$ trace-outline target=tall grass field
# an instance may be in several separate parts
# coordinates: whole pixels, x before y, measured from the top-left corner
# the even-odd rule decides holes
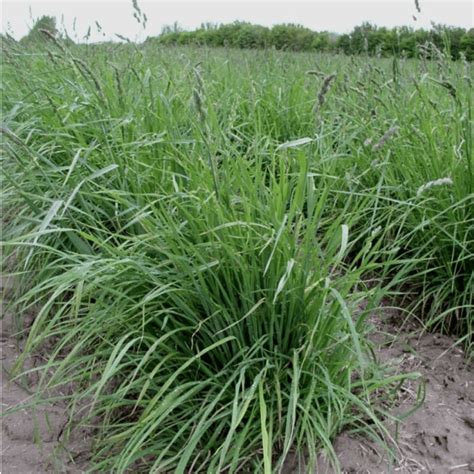
[[[292,455],[304,455],[309,473],[322,449],[337,469],[332,440],[341,430],[356,430],[390,446],[388,401],[406,375],[388,373],[377,361],[369,338],[371,314],[386,297],[426,330],[448,333],[472,355],[474,291],[474,178],[471,63],[451,59],[432,45],[430,60],[337,56],[267,50],[254,51],[124,44],[66,45],[50,38],[43,47],[27,48],[5,39],[2,55],[2,149],[3,267],[16,281],[12,310],[21,322],[25,314],[36,314],[16,367],[19,374],[28,355],[47,349],[47,361],[41,369],[38,401],[65,386],[74,388],[63,395],[71,409],[71,426],[93,428],[94,446],[90,472],[263,472],[278,472]]]

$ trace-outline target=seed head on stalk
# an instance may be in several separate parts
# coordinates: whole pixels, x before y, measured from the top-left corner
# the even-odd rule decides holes
[[[317,103],[315,107],[315,113],[318,114],[322,107],[325,101],[325,97],[329,90],[330,86],[332,82],[335,78],[336,77],[335,73],[330,75],[326,76],[323,81],[320,91],[317,97]]]
[[[325,96],[329,90],[329,89],[331,82],[336,78],[335,74],[331,74],[324,79],[321,89],[318,95],[318,104],[320,108],[324,103],[325,97]]]
[[[87,79],[87,75],[90,77],[103,101],[106,103],[105,96],[99,81],[87,64],[83,60],[74,57],[72,60],[76,66],[83,76]]]
[[[66,51],[63,45],[61,44],[53,33],[46,29],[41,28],[39,31],[53,41],[56,46],[64,53],[66,53]]]
[[[453,185],[453,180],[449,177],[444,177],[446,178],[442,178],[428,182],[418,188],[417,193],[417,197],[418,197],[424,192],[429,189],[433,187],[447,185]]]
[[[196,85],[193,89],[193,96],[195,105],[201,122],[204,123],[206,118],[206,115],[203,103],[204,93],[204,85],[202,77],[199,68],[199,63],[194,69],[194,73],[196,81]]]
[[[398,126],[393,126],[388,129],[381,138],[372,148],[373,151],[377,151],[381,149],[386,143],[391,138],[398,132],[399,128]]]
[[[193,95],[195,106],[197,110],[199,117],[200,121],[204,124],[206,116],[204,110],[203,103],[201,95],[198,90],[195,87],[193,90]]]

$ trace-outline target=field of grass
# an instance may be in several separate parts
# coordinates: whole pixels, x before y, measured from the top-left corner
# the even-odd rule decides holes
[[[63,46],[52,42],[46,49],[23,49],[11,43],[2,52],[2,148],[3,262],[18,282],[14,308],[19,316],[36,311],[22,358],[48,346],[48,361],[41,371],[41,387],[50,391],[69,383],[75,389],[68,399],[76,421],[97,427],[93,467],[98,472],[277,472],[291,452],[305,453],[310,468],[323,447],[336,465],[330,442],[341,429],[356,429],[390,444],[384,423],[388,401],[404,376],[383,372],[372,353],[367,318],[384,297],[403,307],[407,317],[422,321],[425,328],[450,333],[471,353],[474,297],[474,189],[472,131],[472,73],[470,64],[451,61],[436,51],[434,61],[337,57],[300,53],[145,47],[130,45]]]

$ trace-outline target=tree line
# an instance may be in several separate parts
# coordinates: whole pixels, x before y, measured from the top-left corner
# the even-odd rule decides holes
[[[272,48],[291,51],[313,51],[354,55],[363,54],[384,57],[392,55],[410,57],[418,57],[422,54],[429,55],[433,48],[426,48],[427,43],[435,46],[438,50],[446,52],[454,59],[466,58],[469,62],[474,60],[474,28],[467,30],[460,27],[433,24],[430,30],[416,29],[406,26],[390,28],[376,26],[366,22],[354,28],[349,34],[337,34],[326,31],[318,32],[298,24],[280,24],[269,27],[238,21],[228,24],[219,24],[205,23],[193,31],[182,30],[177,23],[171,26],[166,26],[158,36],[148,37],[145,43],[165,45],[192,45],[216,47],[227,47],[247,49],[261,49]],[[25,45],[37,44],[44,39],[44,29],[57,36],[56,18],[49,16],[43,16],[36,21],[28,34],[19,41]],[[72,44],[72,40],[67,36],[59,35],[63,41]]]
[[[418,57],[427,43],[433,44],[440,50],[448,52],[453,59],[459,59],[464,55],[468,61],[474,60],[474,28],[467,30],[463,28],[434,24],[430,30],[410,28],[406,26],[390,28],[380,27],[367,23],[357,26],[349,34],[337,34],[326,31],[318,32],[297,24],[281,24],[269,27],[238,21],[233,23],[219,25],[208,23],[193,31],[183,30],[176,24],[164,28],[159,36],[147,38],[147,42],[169,45],[204,45],[214,47],[228,47],[248,49],[261,49],[272,48],[293,51],[313,51],[339,53],[350,55],[365,54],[375,56],[389,56],[394,55],[410,57]]]

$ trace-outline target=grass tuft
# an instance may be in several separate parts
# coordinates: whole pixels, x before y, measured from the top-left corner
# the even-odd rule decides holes
[[[40,370],[42,391],[54,391],[68,384],[75,390],[67,397],[75,414],[70,423],[96,427],[98,436],[90,471],[137,472],[277,472],[294,452],[307,458],[308,469],[314,468],[319,449],[324,448],[336,468],[338,463],[330,441],[344,428],[363,431],[389,445],[383,397],[408,376],[383,373],[372,356],[367,319],[384,295],[405,293],[416,296],[407,311],[424,318],[426,326],[456,333],[467,348],[472,342],[473,273],[472,156],[470,88],[460,64],[399,62],[395,85],[391,61],[321,56],[317,67],[324,79],[317,101],[325,109],[315,124],[313,87],[305,72],[314,70],[314,56],[301,54],[142,47],[107,44],[69,47],[51,63],[49,54],[30,55],[26,50],[4,65],[2,196],[4,205],[4,262],[14,260],[17,291],[14,302],[18,314],[36,311],[17,370],[30,353],[48,347],[48,362]],[[456,95],[432,81],[448,74]],[[414,84],[411,76],[424,66],[430,71]]]

